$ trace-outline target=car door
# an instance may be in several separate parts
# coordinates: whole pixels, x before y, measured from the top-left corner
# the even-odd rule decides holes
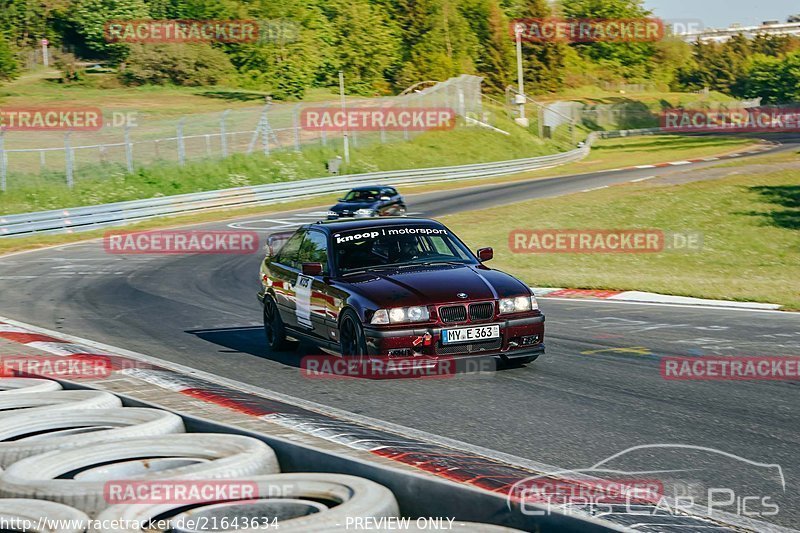
[[[383,216],[393,215],[397,208],[396,201],[392,194],[392,189],[384,188],[380,190],[379,196],[380,198],[380,203],[379,214]],[[383,198],[388,198],[388,200],[383,200]]]
[[[284,324],[290,327],[297,328],[296,311],[296,284],[298,279],[300,264],[298,260],[301,247],[307,230],[301,229],[291,236],[280,249],[275,259],[270,266],[270,276],[272,280],[278,308]]]
[[[320,230],[309,229],[301,245],[298,257],[298,268],[302,269],[302,263],[321,263],[323,268],[322,275],[312,277],[299,274],[296,285],[296,318],[298,326],[317,337],[325,340],[329,340],[329,323],[335,320],[335,315],[332,311],[333,301],[326,281],[329,271],[328,236]]]

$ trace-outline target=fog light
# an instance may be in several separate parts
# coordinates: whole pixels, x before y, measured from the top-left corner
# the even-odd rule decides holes
[[[537,344],[539,341],[539,337],[538,335],[535,335],[531,336],[525,336],[521,338],[521,343],[523,346],[527,346]]]

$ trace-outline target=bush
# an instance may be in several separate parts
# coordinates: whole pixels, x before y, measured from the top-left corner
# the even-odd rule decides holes
[[[18,65],[14,54],[9,45],[2,35],[0,33],[0,80],[4,80],[13,79],[18,74]]]
[[[136,45],[132,47],[129,55],[119,74],[121,81],[128,85],[154,84],[158,85],[171,84],[185,86],[215,85],[225,81],[233,74],[234,69],[225,53],[206,44],[169,44],[152,46]]]

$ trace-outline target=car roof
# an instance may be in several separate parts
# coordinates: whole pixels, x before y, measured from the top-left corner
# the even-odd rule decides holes
[[[372,218],[341,220],[340,219],[325,221],[321,221],[311,224],[305,227],[319,229],[329,233],[366,228],[392,226],[415,225],[438,227],[444,227],[439,221],[426,218],[404,217],[379,217],[377,218]]]

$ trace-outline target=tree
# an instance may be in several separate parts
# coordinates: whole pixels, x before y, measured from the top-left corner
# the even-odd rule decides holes
[[[584,44],[580,43],[573,45],[583,57],[625,79],[647,79],[657,49],[652,42],[594,42]],[[652,17],[652,12],[644,7],[642,0],[569,0],[562,2],[561,7],[566,18],[571,19],[626,20]]]
[[[0,80],[6,80],[13,79],[18,74],[18,65],[14,54],[9,44],[1,33],[0,36]]]
[[[559,42],[534,42],[522,41],[523,67],[526,92],[531,93],[553,92],[563,86],[566,66],[565,60],[569,52],[566,44]],[[547,0],[523,0],[513,8],[512,15],[513,19],[547,19],[552,17],[552,10]]]
[[[339,69],[345,73],[348,91],[358,94],[370,95],[376,92],[387,92],[388,88],[385,80],[391,69],[399,64],[402,58],[400,51],[401,43],[394,24],[385,14],[365,0],[331,0],[323,3],[322,10],[329,22],[332,30],[329,45],[331,53],[325,79],[321,82],[331,85],[337,82]]]
[[[88,53],[100,58],[118,62],[122,61],[128,53],[128,45],[109,42],[106,38],[106,24],[111,21],[122,20],[149,19],[149,15],[147,7],[143,0],[74,0],[66,14],[69,29],[75,34],[78,46]]]
[[[502,92],[513,78],[514,66],[514,45],[509,31],[510,23],[497,0],[465,0],[462,4],[462,11],[479,43],[478,54],[474,61],[477,72],[484,77],[484,86],[493,92]]]

